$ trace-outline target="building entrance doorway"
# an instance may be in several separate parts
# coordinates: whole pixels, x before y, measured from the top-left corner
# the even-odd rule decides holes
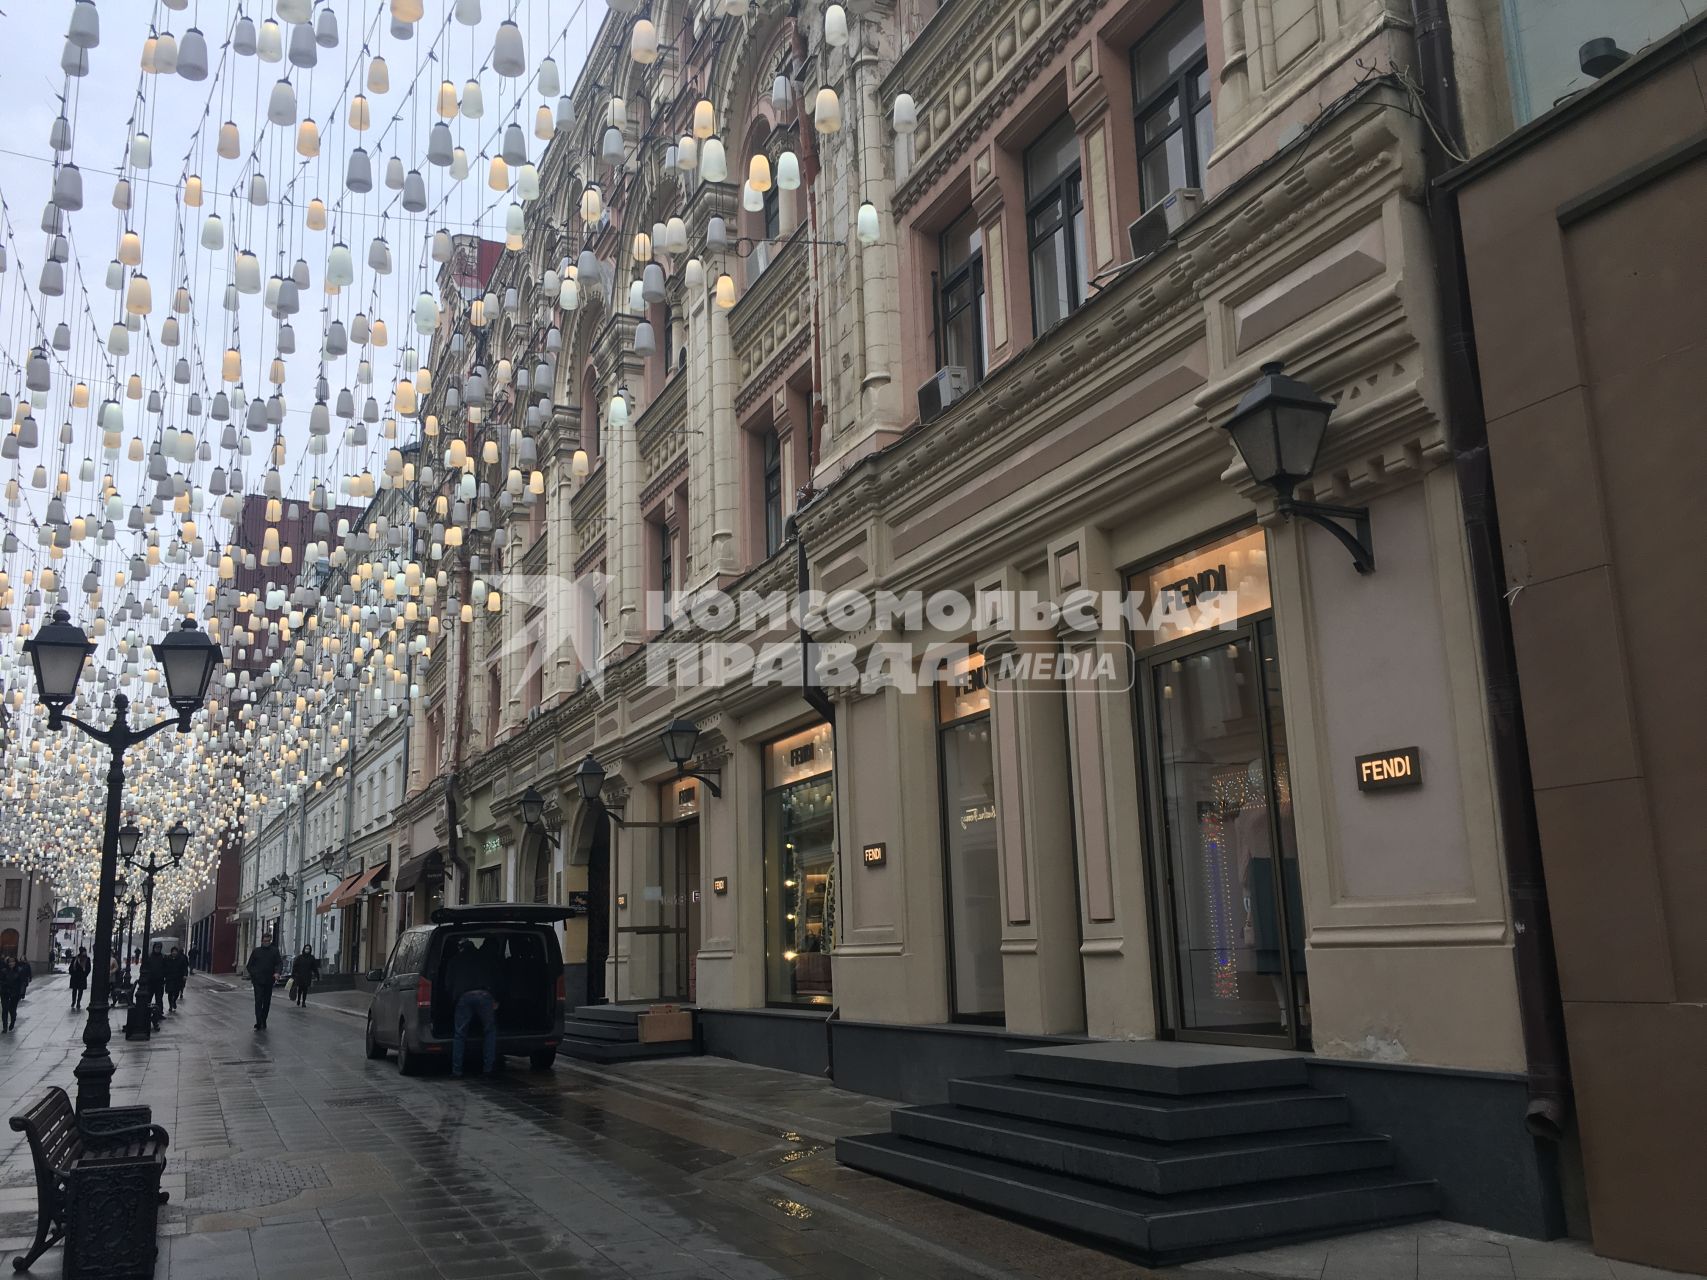
[[[602,810],[593,817],[587,864],[588,908],[586,919],[587,952],[586,963],[586,1003],[595,1004],[607,1002],[607,963],[610,954],[611,864],[611,820]]]

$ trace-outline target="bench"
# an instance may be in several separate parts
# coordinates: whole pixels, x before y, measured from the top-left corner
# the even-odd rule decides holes
[[[31,1250],[12,1261],[16,1271],[26,1271],[50,1246],[66,1241],[64,1274],[66,1278],[151,1276],[154,1269],[158,1207],[167,1201],[168,1193],[159,1189],[169,1138],[165,1130],[152,1123],[148,1106],[96,1108],[77,1115],[65,1090],[53,1086],[32,1108],[10,1119],[11,1129],[24,1133],[31,1151],[38,1191],[38,1227]]]

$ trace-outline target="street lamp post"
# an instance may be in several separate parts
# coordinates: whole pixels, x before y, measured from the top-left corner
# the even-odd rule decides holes
[[[105,730],[64,713],[73,700],[84,665],[96,647],[62,608],[48,624],[26,642],[25,648],[33,664],[39,699],[48,711],[47,729],[58,732],[67,720],[111,751],[97,903],[96,942],[83,1053],[75,1070],[78,1109],[110,1107],[114,1065],[108,1047],[111,1036],[109,1013],[108,945],[117,913],[114,889],[118,868],[125,752],[174,723],[182,733],[190,730],[192,713],[205,699],[215,666],[223,659],[219,647],[189,619],[151,648],[164,673],[169,703],[178,715],[139,730],[128,722],[129,699],[122,693],[114,697],[114,722]]]
[[[152,926],[152,909],[156,875],[181,863],[190,835],[189,831],[180,820],[167,832],[169,857],[161,863],[152,856],[144,863],[135,857],[141,834],[132,824],[121,830],[119,837],[120,851],[126,863],[144,876],[143,887],[145,908],[143,965],[151,952]],[[149,1038],[152,1030],[159,1028],[152,998],[145,999],[140,1005],[133,999],[126,1019],[125,1036],[127,1040]]]

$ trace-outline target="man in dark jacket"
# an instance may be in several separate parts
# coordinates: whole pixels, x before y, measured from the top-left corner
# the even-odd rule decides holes
[[[495,1070],[497,1059],[497,1029],[496,1014],[499,1006],[494,994],[497,983],[494,964],[489,954],[499,945],[490,937],[479,947],[470,938],[458,941],[446,971],[452,1000],[454,1037],[452,1049],[452,1075],[462,1077],[465,1048],[471,1023],[478,1021],[483,1033],[483,1071],[489,1075]]]
[[[305,945],[302,950],[294,959],[290,977],[292,1001],[300,1007],[305,1007],[308,993],[312,982],[318,977],[320,968],[318,959],[313,955],[311,947]]]
[[[80,1010],[91,972],[91,962],[86,949],[81,947],[69,963],[68,969],[69,985],[72,998],[72,1008]]]
[[[0,958],[0,1031],[10,1032],[15,1028],[18,1003],[21,996],[22,982],[17,961],[13,955],[7,954]]]
[[[280,954],[270,934],[264,934],[261,944],[253,949],[244,968],[254,990],[256,1030],[265,1030],[276,975],[281,963]]]
[[[164,996],[166,980],[166,959],[162,943],[154,943],[142,962],[141,969],[141,987],[145,1001],[150,1007],[151,1016],[157,1026],[164,1013]]]
[[[165,959],[165,987],[170,1011],[175,1012],[184,990],[190,968],[190,962],[179,947],[174,946],[171,952]]]

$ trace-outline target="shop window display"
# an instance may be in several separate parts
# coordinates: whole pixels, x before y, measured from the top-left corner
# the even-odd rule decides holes
[[[767,1000],[772,1003],[829,1005],[832,994],[831,959],[835,920],[833,739],[827,723],[765,745],[765,835]]]

